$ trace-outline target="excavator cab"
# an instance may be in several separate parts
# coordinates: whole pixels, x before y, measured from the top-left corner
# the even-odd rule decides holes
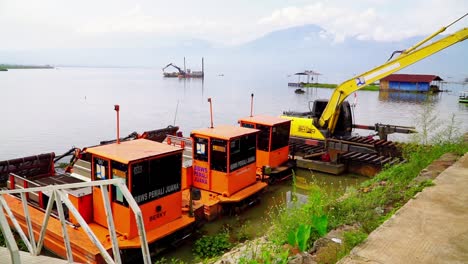
[[[341,104],[337,123],[334,132],[332,133],[326,128],[320,128],[318,125],[318,121],[327,106],[328,100],[324,99],[319,99],[309,103],[309,111],[305,112],[289,111],[284,111],[281,117],[287,119],[291,120],[291,128],[290,133],[292,137],[308,138],[322,140],[332,137],[341,137],[350,136],[353,128],[353,123],[351,107],[349,102],[345,101]]]
[[[341,105],[340,108],[338,120],[333,134],[328,136],[335,137],[339,137],[350,136],[353,126],[351,107],[348,101],[344,101]],[[313,101],[313,106],[311,111],[313,116],[318,120],[322,114],[325,109],[326,105],[328,104],[328,100],[324,99],[320,99]]]

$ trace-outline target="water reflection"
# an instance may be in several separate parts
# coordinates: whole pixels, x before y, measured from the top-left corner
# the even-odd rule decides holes
[[[433,103],[438,102],[440,98],[440,94],[417,93],[400,92],[396,92],[380,91],[379,94],[379,101],[386,101],[401,102],[422,103],[429,102]]]

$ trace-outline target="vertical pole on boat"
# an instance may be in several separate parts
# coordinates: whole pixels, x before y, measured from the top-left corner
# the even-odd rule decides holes
[[[212,106],[212,102],[211,98],[208,98],[208,101],[210,105],[210,116],[211,124],[210,128],[213,128],[213,121]]]
[[[192,194],[193,196],[192,192],[193,192],[192,186],[190,186],[189,191],[190,191],[189,202],[189,216],[192,217],[194,216],[193,207],[193,201]]]
[[[184,74],[186,74],[186,61],[184,56]]]
[[[251,106],[250,117],[253,117],[253,101],[254,95],[252,92],[251,97]]]
[[[116,111],[117,115],[117,144],[120,144],[119,126],[119,105],[114,105],[114,110]]]
[[[202,56],[202,77],[204,77],[204,59]]]

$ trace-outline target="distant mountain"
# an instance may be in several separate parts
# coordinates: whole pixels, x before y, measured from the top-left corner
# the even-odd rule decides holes
[[[208,74],[226,73],[232,71],[239,75],[243,72],[247,74],[258,74],[262,71],[265,76],[279,74],[285,76],[298,71],[313,70],[323,73],[322,80],[330,82],[340,82],[366,71],[385,62],[394,50],[400,50],[410,47],[426,36],[422,36],[393,42],[364,41],[349,37],[340,43],[335,43],[329,33],[322,28],[315,25],[304,25],[271,32],[250,42],[235,46],[223,46],[199,39],[178,38],[162,39],[150,36],[135,35],[133,43],[137,46],[116,48],[120,37],[106,39],[106,44],[98,48],[82,48],[78,47],[62,49],[19,51],[15,52],[0,50],[0,63],[29,64],[71,65],[80,66],[129,66],[162,67],[170,62],[183,67],[183,56],[187,57],[187,68],[201,69],[201,57],[205,57],[205,68]],[[409,73],[420,73],[440,75],[444,80],[449,77],[455,80],[463,80],[468,74],[468,40],[436,54],[402,71]]]
[[[326,30],[314,25],[305,25],[272,32],[260,38],[240,46],[236,47],[237,57],[245,59],[248,65],[252,64],[259,68],[276,68],[281,69],[290,74],[301,70],[314,70],[322,73],[332,81],[337,82],[343,81],[355,75],[366,71],[387,61],[393,51],[407,49],[427,36],[409,38],[401,41],[389,42],[365,41],[354,38],[347,38],[344,42],[335,43]],[[439,75],[443,78],[448,76],[461,79],[468,74],[468,40],[454,45],[415,64],[403,70],[402,72],[424,73]]]

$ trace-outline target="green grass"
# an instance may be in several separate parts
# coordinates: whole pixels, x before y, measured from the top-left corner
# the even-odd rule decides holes
[[[55,67],[48,65],[25,65],[7,64],[0,64],[0,71],[3,69],[7,70],[8,69],[52,69]]]
[[[404,150],[404,155],[409,162],[386,168],[373,178],[366,181],[356,188],[348,188],[346,195],[337,200],[339,194],[327,194],[317,187],[310,192],[308,203],[292,208],[280,208],[272,212],[272,226],[268,234],[270,240],[278,246],[288,244],[288,235],[299,231],[301,226],[308,225],[314,226],[313,216],[324,214],[328,222],[327,230],[329,231],[346,225],[359,226],[359,230],[344,233],[344,247],[336,256],[340,258],[348,254],[352,248],[366,239],[368,234],[374,230],[390,217],[404,204],[425,188],[433,185],[432,181],[428,180],[417,183],[413,182],[414,178],[418,176],[421,171],[445,153],[454,153],[461,156],[468,151],[468,143],[460,141],[453,140],[430,145],[409,144]],[[315,240],[322,236],[312,228],[310,238],[307,242],[308,248],[312,246]]]
[[[307,83],[302,85],[305,88],[328,88],[333,89],[337,87],[337,84],[319,83]],[[379,87],[378,85],[370,84],[359,90],[375,91],[379,91]]]

